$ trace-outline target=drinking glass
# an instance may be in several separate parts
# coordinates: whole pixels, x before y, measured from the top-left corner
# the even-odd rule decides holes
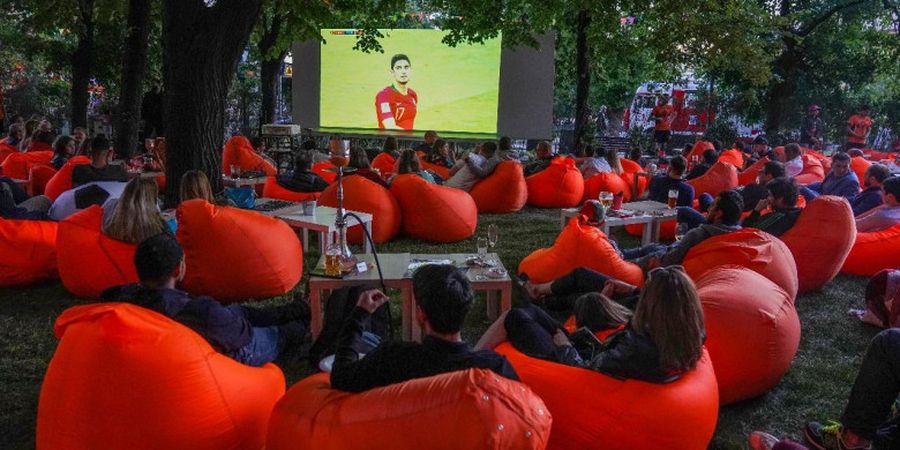
[[[688,224],[686,223],[677,223],[676,227],[675,228],[675,240],[678,241],[682,240],[682,239],[687,232],[688,230]]]
[[[676,189],[672,189],[668,191],[668,193],[667,204],[668,208],[674,208],[677,204],[678,197],[680,192]]]
[[[238,165],[231,165],[230,168],[231,173],[231,177],[234,179],[240,178],[241,174],[241,167]]]
[[[601,191],[599,194],[599,200],[604,209],[608,209],[612,206],[613,198],[613,193],[608,191]]]
[[[478,237],[476,240],[477,253],[479,258],[483,260],[486,256],[488,247],[488,239],[484,237]]]
[[[495,247],[499,240],[499,227],[495,224],[490,224],[487,230],[488,242],[490,250],[493,252]]]

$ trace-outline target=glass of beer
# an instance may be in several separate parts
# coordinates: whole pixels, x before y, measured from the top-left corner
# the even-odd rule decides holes
[[[677,204],[679,193],[680,192],[676,189],[670,189],[668,192],[667,204],[668,208],[674,208]]]
[[[613,198],[613,193],[608,191],[601,191],[599,194],[599,200],[604,209],[608,209],[612,206]]]

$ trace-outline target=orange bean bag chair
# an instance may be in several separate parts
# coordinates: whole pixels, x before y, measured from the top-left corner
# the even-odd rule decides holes
[[[273,163],[257,153],[248,139],[243,136],[238,135],[230,137],[224,146],[222,160],[222,173],[231,177],[231,165],[236,165],[240,166],[242,172],[257,171],[261,171],[267,176],[273,176],[277,174],[277,170]]]
[[[528,199],[529,192],[521,164],[514,161],[501,161],[497,166],[492,174],[477,182],[470,192],[478,208],[479,213],[510,213],[519,211],[524,207]]]
[[[777,146],[772,149],[772,150],[778,160],[784,162],[786,158],[784,147],[785,146]]]
[[[255,212],[229,207],[216,206],[199,199],[180,203],[176,213],[178,223],[177,238],[184,249],[187,269],[183,285],[185,289],[195,295],[207,295],[223,302],[231,302],[272,297],[286,293],[295,287],[302,275],[303,254],[301,244],[294,231],[283,221]]]
[[[270,363],[258,369],[239,363],[213,349],[201,336],[185,326],[151,310],[124,303],[104,303],[69,308],[55,321],[54,334],[60,341],[43,380],[39,401],[36,438],[38,449],[187,449],[204,450],[264,448],[269,415],[274,405],[284,392],[285,380],[280,368]]]
[[[638,286],[643,285],[643,273],[638,265],[625,261],[618,255],[606,235],[598,228],[587,224],[583,215],[570,220],[551,247],[539,249],[522,259],[517,272],[526,274],[533,283],[542,283],[552,281],[578,268],[584,267]]]
[[[0,166],[4,162],[7,157],[12,154],[18,152],[18,148],[14,146],[5,143],[5,136],[4,141],[0,143]]]
[[[289,201],[298,202],[318,199],[321,194],[320,192],[310,192],[306,193],[302,192],[296,192],[285,188],[277,183],[276,177],[272,176],[268,176],[266,182],[263,187],[263,197],[278,199]]]
[[[388,153],[380,152],[371,162],[372,169],[378,169],[380,172],[382,177],[386,179],[388,178],[394,173],[395,169],[396,159]]]
[[[856,174],[858,179],[861,186],[865,183],[865,173],[872,164],[872,163],[863,157],[857,156],[851,158],[851,170]]]
[[[101,230],[103,210],[100,206],[94,205],[68,217],[59,224],[57,242],[57,252],[60,277],[65,288],[71,293],[81,298],[98,299],[104,290],[111,287],[138,282],[138,277],[133,263],[136,245],[116,240],[104,235]]]
[[[745,186],[750,184],[754,182],[765,165],[769,161],[768,157],[763,157],[756,162],[745,170],[741,171],[738,175],[738,182],[740,186]]]
[[[72,189],[72,172],[75,165],[90,164],[91,160],[85,156],[75,156],[67,161],[60,170],[56,172],[50,180],[46,184],[44,190],[44,195],[55,201],[63,192]]]
[[[344,194],[344,206],[347,210],[363,212],[373,215],[372,226],[372,237],[375,243],[383,243],[391,240],[399,233],[402,218],[400,207],[396,199],[389,190],[361,176],[351,176],[343,178]],[[330,185],[323,193],[318,201],[321,206],[338,207],[337,194],[337,183]],[[362,227],[354,226],[347,231],[348,241],[355,244],[363,243],[364,236]]]
[[[18,179],[29,179],[30,169],[34,166],[40,164],[48,165],[53,155],[53,151],[37,151],[33,152],[19,152],[11,154],[0,165],[0,169],[3,176]]]
[[[0,288],[28,285],[41,281],[58,278],[56,247],[58,223],[51,221],[11,220],[0,218]]]
[[[617,449],[625,450],[640,449],[706,449],[715,429],[718,413],[718,390],[713,365],[706,350],[695,369],[674,382],[666,384],[657,384],[634,380],[621,381],[592,370],[569,366],[531,357],[519,352],[507,341],[494,350],[506,356],[519,375],[521,380],[543,399],[554,418],[548,449],[558,450]]]
[[[394,177],[390,190],[399,204],[402,214],[402,229],[405,234],[415,238],[435,242],[454,242],[470,238],[475,232],[478,219],[478,212],[476,204],[470,195],[462,190],[430,183],[417,175],[405,174]]]
[[[849,204],[845,198],[832,196],[818,196],[806,206],[793,227],[779,238],[787,245],[793,255],[796,263],[799,283],[799,293],[817,290],[833,279],[837,274],[849,254],[856,236],[855,220]]]
[[[552,419],[543,401],[523,384],[499,376],[485,369],[469,369],[405,382],[374,389],[361,393],[351,393],[331,390],[328,374],[316,374],[295,384],[275,406],[271,416],[266,446],[267,450],[310,449],[323,450],[372,449],[411,450],[544,449],[550,435]]]
[[[693,145],[689,154],[685,156],[688,160],[695,156],[702,159],[703,153],[708,150],[714,150],[715,146],[711,142],[707,141],[697,141]]]
[[[422,169],[430,171],[436,174],[443,179],[446,180],[450,178],[450,169],[445,166],[435,164],[420,160],[420,164]]]
[[[757,229],[746,228],[734,232],[712,237],[693,247],[684,258],[683,265],[686,271],[695,282],[708,272],[726,265],[740,266],[759,273],[773,282],[789,294],[793,301],[798,291],[798,277],[795,261],[788,247],[778,238]]]
[[[868,157],[873,161],[893,160],[897,156],[897,152],[882,152],[868,148],[866,149],[860,149],[863,151],[864,155]]]
[[[584,183],[584,193],[581,202],[593,199],[598,199],[600,191],[607,191],[616,194],[621,192],[624,194],[623,201],[628,202],[631,198],[631,188],[625,180],[620,176],[613,173],[599,173],[588,178]]]
[[[831,171],[831,162],[832,164],[831,158],[817,151],[800,147],[803,149],[804,153],[816,159],[821,163],[826,174]]]
[[[823,181],[826,175],[826,172],[820,161],[816,158],[807,154],[801,156],[804,163],[804,169],[795,177],[795,181],[799,184],[808,184]]]
[[[327,169],[334,169],[335,167],[330,161],[326,160],[315,163],[311,166],[311,171],[317,174],[330,184],[334,182],[337,177],[337,173],[326,170]]]
[[[789,368],[798,348],[800,337],[800,323],[793,304],[793,297],[768,279],[749,269],[731,266],[710,271],[696,281],[704,312],[707,337],[705,344],[713,364],[718,385],[720,402],[724,405],[761,395],[776,385]]]
[[[719,155],[718,162],[722,162],[731,164],[739,170],[743,169],[744,165],[744,157],[742,152],[737,149],[734,148],[724,151]]]
[[[687,183],[694,187],[695,194],[695,198],[699,198],[701,194],[708,193],[714,197],[723,191],[733,189],[739,185],[737,169],[734,165],[717,161],[704,175],[687,181]]]
[[[58,172],[51,165],[38,164],[31,167],[28,178],[31,182],[31,195],[43,195],[49,180]]]
[[[842,273],[871,276],[882,270],[900,268],[900,225],[896,225],[890,228],[874,232],[857,232],[850,251],[841,269]]]
[[[561,208],[577,206],[581,201],[584,190],[584,180],[573,159],[566,157],[555,157],[547,168],[526,178],[526,182],[528,190],[528,204],[534,206],[545,208]]]
[[[634,193],[634,174],[636,173],[646,171],[637,162],[624,158],[620,158],[620,163],[623,169],[623,173],[621,176]],[[648,188],[649,182],[648,178],[644,177],[639,177],[637,183],[637,195],[640,197],[646,190]]]

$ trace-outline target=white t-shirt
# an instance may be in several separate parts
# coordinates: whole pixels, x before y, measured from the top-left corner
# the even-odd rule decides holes
[[[601,173],[607,173],[612,171],[612,170],[608,162],[602,158],[588,158],[583,161],[581,165],[580,170],[585,179],[589,178],[594,175]]]
[[[784,166],[785,168],[785,175],[792,178],[798,175],[803,171],[804,165],[801,155],[795,158],[786,162]]]

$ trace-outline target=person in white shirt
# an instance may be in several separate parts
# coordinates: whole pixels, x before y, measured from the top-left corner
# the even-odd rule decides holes
[[[454,187],[469,192],[478,181],[492,173],[501,160],[497,157],[497,146],[495,142],[488,141],[480,145],[480,150],[476,153],[471,153],[464,158],[457,161],[455,165],[450,169],[450,173],[451,177],[443,184],[446,186]]]
[[[606,151],[603,147],[599,147],[595,150],[591,145],[586,145],[584,148],[584,156],[586,157],[579,168],[584,178],[587,179],[599,173],[607,173],[613,171],[606,159]]]
[[[803,171],[804,165],[801,155],[801,150],[798,144],[794,143],[785,146],[784,151],[785,155],[785,159],[784,163],[785,167],[785,175],[791,178],[795,177]]]

